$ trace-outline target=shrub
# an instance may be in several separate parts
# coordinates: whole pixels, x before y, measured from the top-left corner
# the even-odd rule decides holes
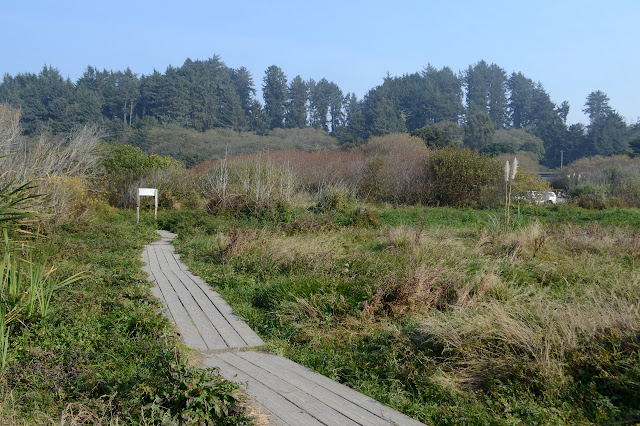
[[[419,137],[401,133],[397,134],[393,134],[371,138],[366,144],[360,146],[355,150],[358,152],[362,152],[371,156],[377,154],[384,156],[390,153],[395,152],[413,153],[422,151],[423,152],[427,151],[425,141]]]
[[[578,205],[589,208],[602,208],[614,206],[640,207],[640,177],[640,159],[636,158],[632,159],[626,156],[618,156],[606,157],[597,156],[576,161],[562,171],[553,182],[555,186],[565,188],[569,197]]]
[[[107,153],[102,162],[105,169],[105,183],[107,195],[110,202],[116,206],[129,206],[133,205],[136,199],[136,193],[130,189],[149,173],[154,171],[172,168],[181,168],[180,163],[170,157],[164,157],[154,154],[148,155],[144,154],[140,148],[127,145],[111,144],[108,148]]]
[[[360,184],[360,194],[375,201],[383,201],[390,202],[396,205],[421,203],[427,201],[426,195],[429,183],[426,164],[429,153],[428,149],[420,138],[403,134],[394,134],[381,137],[372,138],[369,142],[359,148],[359,151],[367,153],[370,157],[367,166],[364,170],[362,180]]]
[[[220,161],[208,170],[205,179],[205,194],[208,200],[208,207],[215,211],[233,211],[261,217],[286,215],[295,189],[295,177],[289,168],[276,166],[269,158],[256,157],[250,160]]]
[[[356,200],[355,191],[347,186],[341,185],[330,185],[323,188],[319,195],[319,199],[317,203],[318,208],[323,211],[336,211],[338,212],[350,210],[355,206]]]
[[[433,151],[428,161],[429,178],[431,182],[431,197],[437,204],[457,206],[486,206],[495,205],[500,202],[500,186],[502,174],[502,165],[500,161],[478,153],[467,148],[462,149],[447,148]]]
[[[141,187],[149,187],[158,189],[158,199],[159,207],[167,209],[179,210],[183,208],[202,210],[206,209],[206,201],[203,191],[202,174],[180,167],[168,167],[166,168],[151,170],[128,188],[129,196],[135,198],[137,189]]]

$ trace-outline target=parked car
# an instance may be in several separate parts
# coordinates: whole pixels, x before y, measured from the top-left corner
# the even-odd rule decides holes
[[[516,197],[517,200],[523,200],[530,203],[538,205],[549,204],[557,204],[558,198],[555,192],[551,191],[527,191],[524,196]]]

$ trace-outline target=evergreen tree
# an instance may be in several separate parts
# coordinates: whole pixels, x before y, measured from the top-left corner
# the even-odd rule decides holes
[[[629,147],[628,142],[628,132],[627,127],[622,118],[609,104],[609,98],[603,91],[596,91],[589,94],[586,101],[584,111],[589,117],[590,122],[586,139],[588,148],[588,153],[592,155],[601,155],[605,156],[622,153],[627,151]]]
[[[464,145],[472,149],[481,150],[490,145],[493,141],[493,137],[495,129],[493,124],[489,116],[486,112],[480,112],[470,116],[465,126],[464,141]]]
[[[525,128],[528,124],[528,118],[530,115],[531,102],[532,94],[535,88],[534,82],[523,75],[521,72],[511,74],[507,82],[507,86],[510,93],[509,100],[510,119],[512,127],[519,128]]]
[[[344,122],[344,114],[343,110],[344,96],[341,90],[338,85],[333,82],[330,82],[328,90],[329,106],[329,110],[331,129],[332,132],[342,126]]]
[[[287,79],[284,73],[279,67],[272,65],[265,71],[265,75],[263,79],[263,97],[265,102],[264,109],[271,129],[283,127],[285,115],[287,98]]]
[[[364,118],[365,130],[365,139],[370,136],[378,136],[393,133],[407,132],[406,123],[407,119],[404,113],[396,104],[393,88],[394,80],[388,75],[384,80],[383,84],[369,91],[365,96],[362,103],[362,111]]]
[[[351,146],[360,144],[366,136],[364,118],[361,104],[354,93],[348,93],[345,97],[344,103],[345,117],[346,122],[344,127],[334,130],[334,134],[338,139],[341,145],[346,146]]]
[[[428,112],[424,122],[437,123],[447,121],[457,123],[464,113],[464,108],[462,103],[463,93],[461,80],[449,67],[444,67],[440,70],[435,69],[429,65],[423,72],[423,76],[427,82],[428,87],[434,87],[428,92],[433,93],[428,103],[426,104]]]
[[[606,118],[613,112],[611,107],[609,105],[609,97],[602,91],[598,90],[589,94],[585,103],[584,113],[588,115],[590,121],[590,125],[592,125],[598,121]]]
[[[252,75],[245,67],[241,67],[236,70],[232,70],[232,80],[238,95],[241,107],[247,116],[249,115],[251,109],[253,97],[255,96],[256,92]]]
[[[464,82],[466,89],[467,112],[467,116],[471,116],[480,113],[487,113],[489,110],[489,66],[483,59],[476,64],[468,67],[464,74]]]
[[[288,89],[288,96],[286,114],[285,119],[286,127],[291,128],[301,128],[306,126],[307,122],[307,111],[308,89],[307,83],[298,75],[290,83]]]
[[[331,85],[327,79],[323,78],[316,83],[312,80],[309,81],[309,88],[310,122],[312,127],[328,131],[328,118],[330,103],[331,89]]]
[[[496,129],[504,129],[507,125],[507,97],[506,93],[507,83],[506,72],[501,68],[495,64],[489,66],[488,75],[488,113]]]

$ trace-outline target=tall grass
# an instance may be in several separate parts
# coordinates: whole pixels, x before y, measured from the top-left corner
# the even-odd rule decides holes
[[[290,231],[289,225],[253,228],[236,220],[231,227],[224,218],[217,218],[215,234],[182,227],[179,250],[194,269],[212,282],[245,318],[264,335],[273,349],[429,423],[452,423],[465,417],[470,422],[603,423],[638,418],[637,379],[640,375],[640,362],[633,352],[640,348],[640,278],[637,267],[637,224],[605,226],[592,221],[585,224],[580,214],[565,215],[564,209],[528,208],[516,227],[493,227],[485,212],[474,211],[472,215],[484,217],[484,227],[473,220],[457,221],[455,226],[428,217],[431,210],[424,210],[422,221],[378,228],[334,226],[318,230],[313,226]],[[329,210],[315,214],[328,216],[327,221],[339,219]],[[379,209],[382,218],[395,218]],[[533,211],[547,216],[530,217]]]

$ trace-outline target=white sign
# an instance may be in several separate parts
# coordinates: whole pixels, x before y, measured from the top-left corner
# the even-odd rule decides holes
[[[137,223],[139,223],[140,201],[140,196],[151,196],[155,197],[154,217],[157,221],[158,194],[158,190],[155,188],[138,188],[137,205],[136,218],[137,216]]]
[[[138,188],[138,195],[141,196],[156,196],[157,194],[157,189],[153,188]]]

